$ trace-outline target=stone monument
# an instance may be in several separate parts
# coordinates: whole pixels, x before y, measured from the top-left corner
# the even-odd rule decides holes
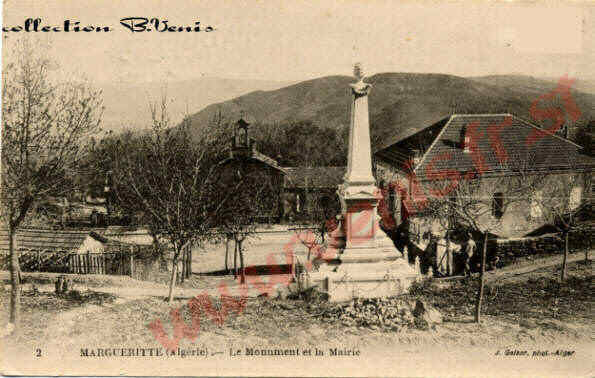
[[[380,191],[376,185],[372,170],[372,159],[368,107],[368,96],[372,86],[363,81],[364,75],[360,65],[356,63],[354,71],[357,82],[350,85],[352,94],[348,165],[343,184],[340,185],[337,192],[341,200],[342,210],[339,226],[331,233],[326,250],[313,263],[319,270],[311,273],[310,278],[322,292],[327,292],[330,301],[343,301],[358,297],[365,298],[397,295],[406,291],[412,282],[421,277],[409,264],[404,254],[398,251],[391,240],[379,226],[378,203],[381,198]]]

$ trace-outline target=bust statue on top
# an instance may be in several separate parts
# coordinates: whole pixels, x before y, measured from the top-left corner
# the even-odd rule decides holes
[[[360,63],[356,63],[354,66],[354,75],[358,80],[356,83],[350,84],[354,93],[359,96],[364,96],[369,94],[372,86],[371,84],[365,83],[362,81],[365,76],[363,69]]]

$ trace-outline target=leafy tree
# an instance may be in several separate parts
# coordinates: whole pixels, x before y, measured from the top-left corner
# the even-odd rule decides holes
[[[278,160],[279,164],[283,166],[346,166],[346,151],[348,130],[338,131],[332,128],[318,126],[309,121],[299,121],[289,124],[255,125],[254,129],[260,133],[257,147],[259,151]]]

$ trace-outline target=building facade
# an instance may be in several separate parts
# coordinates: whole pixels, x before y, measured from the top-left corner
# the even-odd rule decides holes
[[[384,182],[390,196],[398,199],[392,202],[391,212],[397,225],[405,223],[411,235],[418,239],[429,234],[441,236],[454,227],[452,219],[429,215],[434,209],[428,206],[432,199],[441,198],[452,202],[453,206],[464,204],[475,206],[477,226],[503,238],[523,236],[551,221],[551,211],[563,209],[569,212],[590,201],[592,158],[583,153],[582,147],[560,136],[553,134],[510,114],[478,114],[474,115],[452,115],[414,132],[401,135],[375,153],[376,170],[378,179]]]
[[[224,179],[232,182],[247,175],[257,182],[259,187],[264,187],[267,192],[266,203],[261,204],[257,221],[262,223],[305,222],[312,222],[334,216],[341,209],[336,191],[345,173],[345,167],[281,167],[275,159],[261,153],[257,150],[255,140],[249,136],[249,125],[244,119],[240,119],[235,126],[233,136],[230,141],[229,156],[220,163],[220,167],[224,170]]]

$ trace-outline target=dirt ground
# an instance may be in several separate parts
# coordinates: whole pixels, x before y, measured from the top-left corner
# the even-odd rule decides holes
[[[403,328],[395,332],[359,326],[348,327],[321,317],[320,304],[301,300],[285,300],[266,298],[247,299],[246,306],[240,315],[230,313],[219,326],[207,315],[201,320],[199,333],[195,340],[182,339],[180,346],[207,345],[211,348],[223,348],[238,342],[249,345],[334,345],[338,343],[366,347],[394,345],[445,345],[497,347],[514,344],[589,343],[593,341],[593,318],[592,268],[590,264],[574,263],[569,266],[569,278],[562,285],[554,275],[557,268],[550,267],[527,274],[517,276],[510,282],[505,281],[486,287],[486,299],[482,324],[471,323],[475,282],[463,281],[435,284],[421,288],[412,295],[424,298],[441,311],[445,321],[429,331]],[[159,345],[148,325],[159,318],[167,335],[172,335],[170,308],[187,308],[188,299],[177,300],[172,307],[157,297],[133,297],[119,298],[109,294],[86,291],[65,297],[56,297],[50,293],[25,292],[23,298],[23,333],[17,344],[28,350],[44,345],[51,350],[72,350],[84,345]],[[6,309],[10,298],[7,291],[1,297]],[[0,324],[6,325],[8,315],[4,311]]]
[[[245,255],[245,265],[250,266],[283,264],[287,263],[286,251],[290,250],[295,254],[299,256],[305,256],[308,250],[301,244],[297,238],[297,233],[286,228],[277,227],[262,231],[247,239],[244,243]],[[225,269],[225,251],[226,247],[225,243],[218,243],[216,244],[208,244],[202,248],[195,248],[193,251],[193,256],[192,271],[199,273],[220,271]],[[228,245],[229,250],[228,261],[228,267],[233,267],[233,251],[234,245],[231,241]]]

